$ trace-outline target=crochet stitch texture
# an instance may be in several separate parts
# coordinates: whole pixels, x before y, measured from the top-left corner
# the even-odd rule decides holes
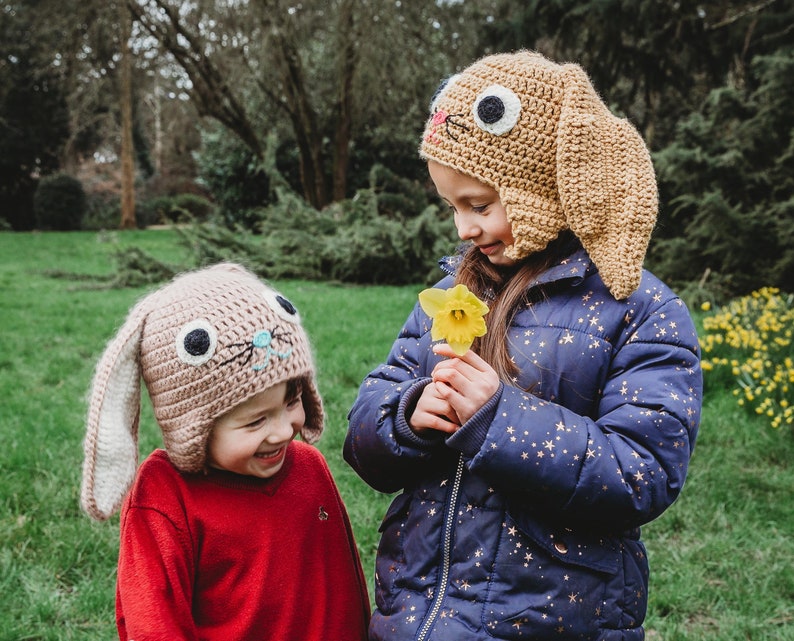
[[[206,463],[207,443],[213,421],[252,396],[282,382],[304,376],[308,381],[302,395],[307,421],[300,434],[309,444],[319,439],[324,423],[322,402],[317,391],[310,345],[293,304],[239,265],[223,264],[182,275],[140,301],[130,312],[127,319],[98,362],[92,386],[84,447],[85,453],[81,502],[87,514],[97,519],[107,518],[117,510],[136,473],[138,458],[137,440],[141,390],[140,381],[144,380],[170,461],[181,471],[190,473],[202,471]]]
[[[512,54],[497,54],[483,58],[448,80],[435,95],[420,147],[420,156],[456,169],[493,187],[499,194],[513,231],[514,243],[504,254],[516,261],[541,250],[564,229],[571,229],[583,244],[613,296],[618,299],[626,298],[637,288],[646,250],[656,219],[658,204],[657,186],[650,155],[639,133],[629,122],[613,115],[597,94],[584,70],[576,64],[557,64],[534,52],[523,51]]]

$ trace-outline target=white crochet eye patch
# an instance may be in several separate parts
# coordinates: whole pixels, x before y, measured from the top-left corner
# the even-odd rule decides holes
[[[443,94],[445,89],[453,84],[460,76],[460,74],[454,74],[441,81],[432,98],[430,104],[430,112],[431,114],[435,113],[439,101]]]
[[[218,338],[216,329],[205,319],[196,319],[184,325],[178,333],[175,340],[178,357],[184,363],[195,366],[199,366],[210,360],[214,354],[217,346]]]
[[[286,298],[277,292],[269,289],[264,292],[264,296],[269,306],[281,319],[293,324],[298,324],[300,321],[300,316],[294,305]]]
[[[501,85],[490,85],[477,96],[472,108],[473,118],[478,127],[485,131],[497,136],[501,136],[509,132],[517,124],[521,110],[520,98],[511,90]]]

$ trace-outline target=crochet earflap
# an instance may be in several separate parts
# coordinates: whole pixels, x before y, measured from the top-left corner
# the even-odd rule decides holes
[[[308,443],[316,442],[324,427],[323,405],[315,383],[315,370],[309,343],[294,305],[239,265],[224,264],[185,274],[138,302],[99,360],[92,385],[85,438],[81,506],[94,519],[105,520],[118,510],[135,477],[138,461],[138,429],[142,378],[145,383],[163,439],[163,443],[172,463],[185,474],[205,470],[209,436],[214,420],[253,396],[279,383],[298,378],[306,381],[301,394],[307,419],[300,435]]]
[[[98,362],[93,382],[87,419],[87,430],[84,442],[84,454],[81,497],[81,506],[92,518],[103,520],[115,513],[134,478],[138,462],[138,433],[141,393],[141,376],[138,356],[144,311],[142,303],[133,310]]]
[[[639,286],[642,266],[658,211],[658,194],[655,174],[648,149],[636,129],[628,121],[615,117],[601,102],[584,71],[576,65],[565,65],[563,75],[565,84],[557,138],[557,181],[559,196],[568,226],[580,240],[598,269],[604,282],[616,299],[626,298]]]
[[[639,285],[643,259],[657,215],[657,186],[650,155],[638,131],[629,123],[613,115],[600,99],[583,69],[575,64],[558,64],[533,51],[487,56],[448,80],[435,94],[419,152],[423,158],[439,162],[490,185],[498,192],[511,226],[514,243],[505,249],[505,255],[517,261],[543,249],[566,228],[579,238],[615,299],[628,297]]]

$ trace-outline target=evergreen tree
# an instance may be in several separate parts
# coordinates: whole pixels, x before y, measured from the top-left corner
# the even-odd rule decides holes
[[[674,284],[692,290],[686,283],[698,282],[701,286],[700,296],[721,298],[743,295],[764,285],[790,290],[794,281],[794,119],[791,107],[794,102],[794,47],[787,47],[769,55],[756,57],[747,70],[745,88],[723,87],[712,91],[701,109],[681,122],[673,143],[655,156],[664,207],[661,218],[660,238],[652,248],[651,260]]]
[[[53,172],[58,168],[60,151],[68,135],[68,112],[59,79],[52,68],[38,63],[43,48],[33,27],[34,3],[5,3],[0,10],[0,113],[0,217],[6,219],[13,229],[30,229],[34,226],[33,199],[38,176]]]

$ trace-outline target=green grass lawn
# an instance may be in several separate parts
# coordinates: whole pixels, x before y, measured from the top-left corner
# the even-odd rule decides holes
[[[78,508],[85,399],[96,358],[144,289],[100,290],[81,282],[47,277],[48,269],[105,276],[114,270],[112,251],[117,246],[137,245],[164,261],[179,265],[187,256],[170,230],[117,233],[0,233],[0,463],[4,478],[0,490],[0,640],[110,640],[116,637],[113,610],[118,518],[102,524],[92,523]],[[764,421],[741,410],[728,390],[710,390],[706,397],[701,432],[682,499],[644,531],[651,563],[650,609],[647,624],[650,640],[794,640],[794,435],[789,431],[773,431]],[[357,287],[298,281],[275,283],[299,308],[314,345],[319,369],[319,385],[330,418],[321,445],[349,510],[367,574],[371,579],[379,521],[390,499],[365,487],[340,457],[347,415],[362,377],[383,359],[421,287]],[[148,407],[144,407],[140,441],[142,457],[161,442]]]

